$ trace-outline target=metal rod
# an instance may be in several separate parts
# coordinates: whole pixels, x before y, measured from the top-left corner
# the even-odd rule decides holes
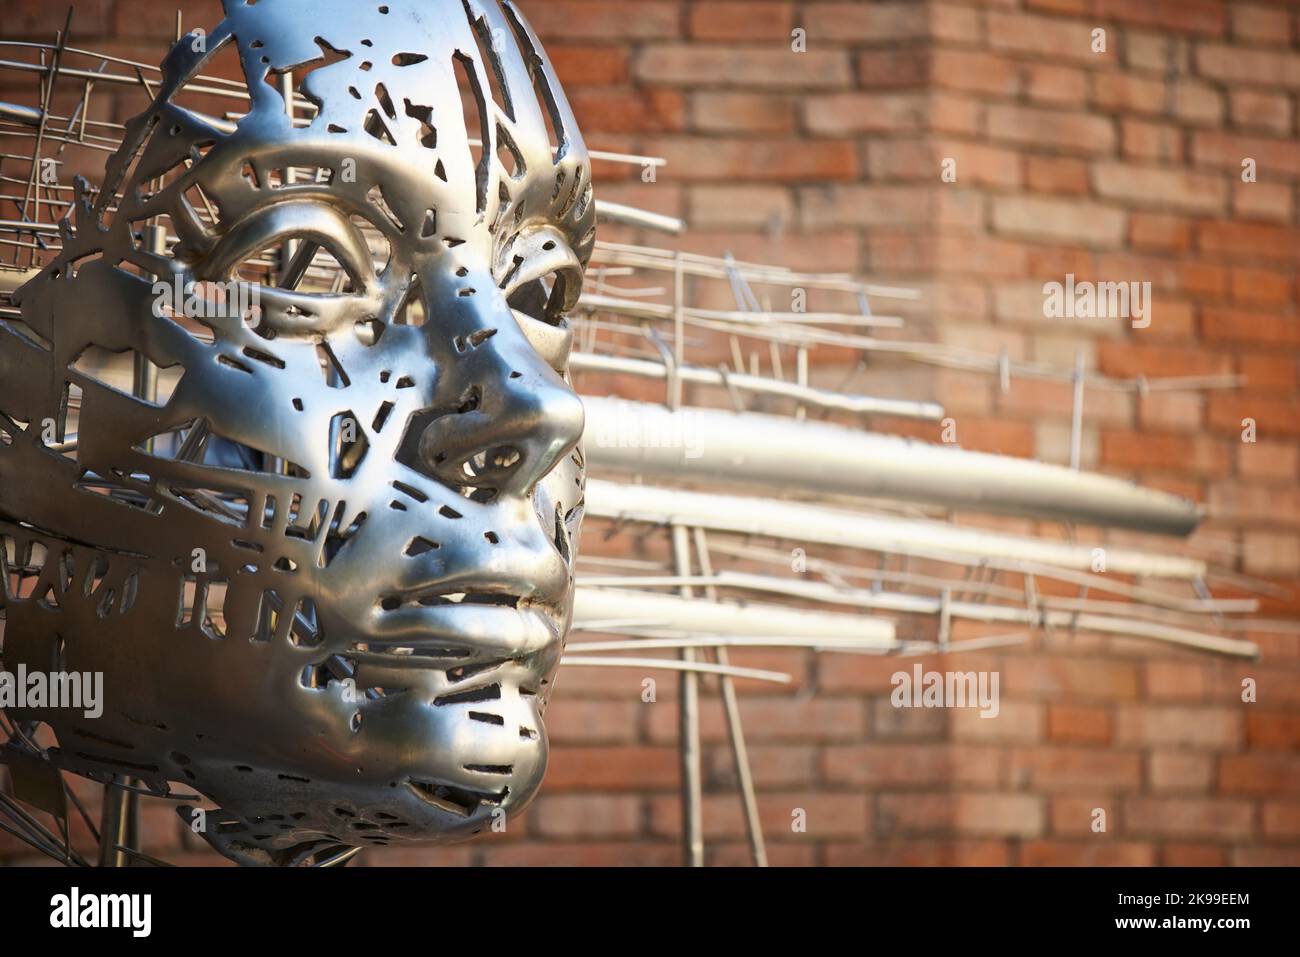
[[[138,832],[138,826],[132,823],[138,809],[138,796],[133,790],[105,785],[101,818],[98,865],[102,867],[127,867],[129,854],[121,848],[136,846],[132,839],[132,832]],[[128,776],[118,775],[113,778],[115,783],[130,784]]]
[[[716,531],[759,535],[961,563],[1010,559],[1076,570],[1091,570],[1094,558],[1091,546],[991,532],[934,521],[923,521],[764,498],[750,498],[589,479],[585,508],[588,516],[661,525],[680,523],[701,526]],[[1207,575],[1206,562],[1184,556],[1106,547],[1108,574],[1131,574],[1187,580]]]
[[[684,671],[680,679],[680,753],[682,777],[682,809],[684,862],[688,867],[704,867],[704,849],[700,719],[699,714],[699,675],[693,671]],[[679,574],[687,575],[691,574],[690,547],[687,528],[674,524],[671,532],[674,558]],[[680,652],[683,663],[695,663],[695,650],[684,646]],[[693,591],[687,584],[680,588],[682,599],[692,599]]]
[[[768,862],[758,809],[752,772],[734,682],[730,676],[721,676],[721,689],[748,835],[755,867],[766,867]],[[696,527],[693,532],[696,557],[703,577],[711,577],[713,573],[705,529]],[[720,645],[714,651],[718,663],[725,666],[730,665],[729,654],[726,648]],[[712,601],[718,600],[715,586],[704,585],[705,597]]]

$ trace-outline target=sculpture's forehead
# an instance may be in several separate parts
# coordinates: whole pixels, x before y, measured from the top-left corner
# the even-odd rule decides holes
[[[556,78],[529,27],[509,2],[494,0],[391,0],[387,4],[346,0],[225,0],[227,17],[208,40],[212,48],[236,44],[253,106],[232,137],[231,149],[298,154],[316,151],[334,163],[348,158],[401,180],[389,185],[403,193],[415,193],[471,226],[492,225],[509,213],[517,222],[536,217],[564,225],[578,248],[590,234],[590,176],[585,148]],[[295,91],[318,108],[309,125],[289,126],[279,78],[290,77]],[[202,58],[185,59],[171,79],[180,89],[202,66]]]

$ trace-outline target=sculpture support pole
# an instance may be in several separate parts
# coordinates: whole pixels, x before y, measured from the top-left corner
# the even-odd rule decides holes
[[[124,867],[128,865],[128,856],[118,846],[132,846],[132,835],[138,831],[134,819],[138,810],[138,796],[132,791],[116,785],[130,786],[131,779],[124,775],[115,775],[112,784],[105,785],[104,789],[100,831],[100,842],[98,864],[102,867]]]
[[[702,820],[702,787],[699,700],[699,675],[685,670],[680,677],[680,745],[682,780],[682,810],[684,858],[687,866],[700,867],[704,866],[704,846]],[[673,549],[678,574],[689,575],[691,570],[688,530],[683,526],[674,524],[672,528]],[[695,662],[696,654],[692,648],[682,648],[681,658],[687,662]],[[692,598],[693,589],[687,584],[679,589],[683,597]]]
[[[764,839],[759,817],[752,773],[733,679],[728,675],[721,675],[720,681],[729,734],[731,741],[753,860],[757,867],[766,867],[768,863]],[[697,527],[692,531],[701,576],[710,577],[713,573],[708,548],[706,530]],[[720,646],[715,649],[717,664],[729,667],[729,654],[726,648]],[[710,601],[717,601],[717,588],[707,584],[703,590]]]

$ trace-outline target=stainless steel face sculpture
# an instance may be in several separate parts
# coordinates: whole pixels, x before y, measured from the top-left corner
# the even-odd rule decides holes
[[[61,256],[19,290],[24,324],[0,324],[0,535],[5,536],[5,667],[104,673],[104,715],[93,722],[72,709],[10,711],[16,721],[45,721],[57,735],[62,765],[99,779],[128,773],[153,788],[181,780],[222,806],[204,833],[221,852],[246,863],[301,864],[344,846],[463,839],[526,804],[539,786],[548,753],[542,715],[569,622],[573,555],[582,508],[581,404],[566,381],[570,334],[563,315],[576,302],[595,233],[588,158],[568,105],[535,36],[510,0],[225,0],[226,19],[208,37],[187,36],[168,54],[156,102],[132,122],[95,201],[85,186]],[[236,46],[252,105],[236,126],[181,106],[187,87],[215,56]],[[112,355],[177,382],[165,402],[133,397],[102,372]],[[308,262],[330,253],[346,278],[324,293],[299,289]],[[256,282],[247,267],[271,248],[287,253],[272,281]],[[289,77],[316,111],[292,123],[283,94]],[[184,307],[226,281],[226,309]],[[193,284],[193,297],[160,297],[158,289]],[[68,420],[81,397],[74,442]],[[170,224],[171,242],[148,241]]]

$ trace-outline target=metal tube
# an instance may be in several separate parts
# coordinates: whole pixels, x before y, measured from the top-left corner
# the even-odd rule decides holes
[[[695,671],[684,670],[680,677],[680,754],[682,777],[682,794],[683,847],[685,864],[691,867],[704,867],[704,843],[702,813],[702,781],[699,703],[699,676]],[[688,533],[685,527],[676,524],[672,528],[672,541],[674,556],[679,574],[690,575],[691,571]],[[695,661],[695,650],[684,646],[680,652],[683,662],[689,664]],[[689,585],[683,585],[680,590],[683,600],[692,601],[693,592]]]
[[[734,682],[730,676],[721,676],[720,681],[725,711],[750,845],[755,867],[766,867],[768,862],[758,809],[754,784]],[[704,529],[695,528],[692,535],[702,576],[707,578],[713,575],[707,544],[707,534]],[[729,653],[722,645],[715,648],[715,655],[719,665],[730,666]],[[704,585],[706,599],[717,601],[717,589],[712,585]]]
[[[1095,558],[1091,546],[990,532],[932,521],[913,520],[762,498],[749,498],[589,479],[586,496],[586,515],[614,520],[645,522],[660,525],[679,523],[745,535],[757,535],[951,561],[1006,559],[1032,561],[1073,570],[1091,570]],[[1105,557],[1108,573],[1191,580],[1207,575],[1206,563],[1192,558],[1106,547]],[[589,462],[593,451],[588,445]]]
[[[940,446],[821,422],[801,422],[790,417],[699,408],[668,409],[654,404],[595,397],[583,399],[587,412],[586,453],[591,466],[675,480],[703,480],[930,503],[971,510],[1047,518],[1172,535],[1188,535],[1201,518],[1196,503],[1114,477],[1078,472],[1061,466]]]
[[[132,791],[107,784],[104,788],[100,832],[100,842],[98,864],[102,867],[128,867],[128,855],[117,848],[134,846],[131,839],[133,833],[138,833],[138,824],[134,821],[138,807],[138,796]],[[127,776],[116,775],[113,783],[129,784],[131,780]]]
[[[897,647],[893,622],[884,618],[795,608],[774,604],[727,602],[645,591],[578,587],[575,598],[574,627],[598,630],[598,623],[614,621],[644,622],[646,627],[704,634],[783,637],[796,636],[815,637],[829,644],[842,641],[858,646],[889,650]]]
[[[892,399],[846,394],[739,372],[723,372],[718,369],[686,365],[675,371],[681,381],[697,384],[729,387],[744,392],[788,398],[813,407],[860,414],[878,414],[940,422],[944,415],[943,406],[933,402]],[[670,374],[664,364],[648,360],[587,353],[573,353],[569,366],[575,371],[606,372],[664,380]]]
[[[686,223],[678,218],[643,210],[622,204],[596,199],[596,208],[599,221],[652,229],[672,234],[680,234],[686,229]]]

